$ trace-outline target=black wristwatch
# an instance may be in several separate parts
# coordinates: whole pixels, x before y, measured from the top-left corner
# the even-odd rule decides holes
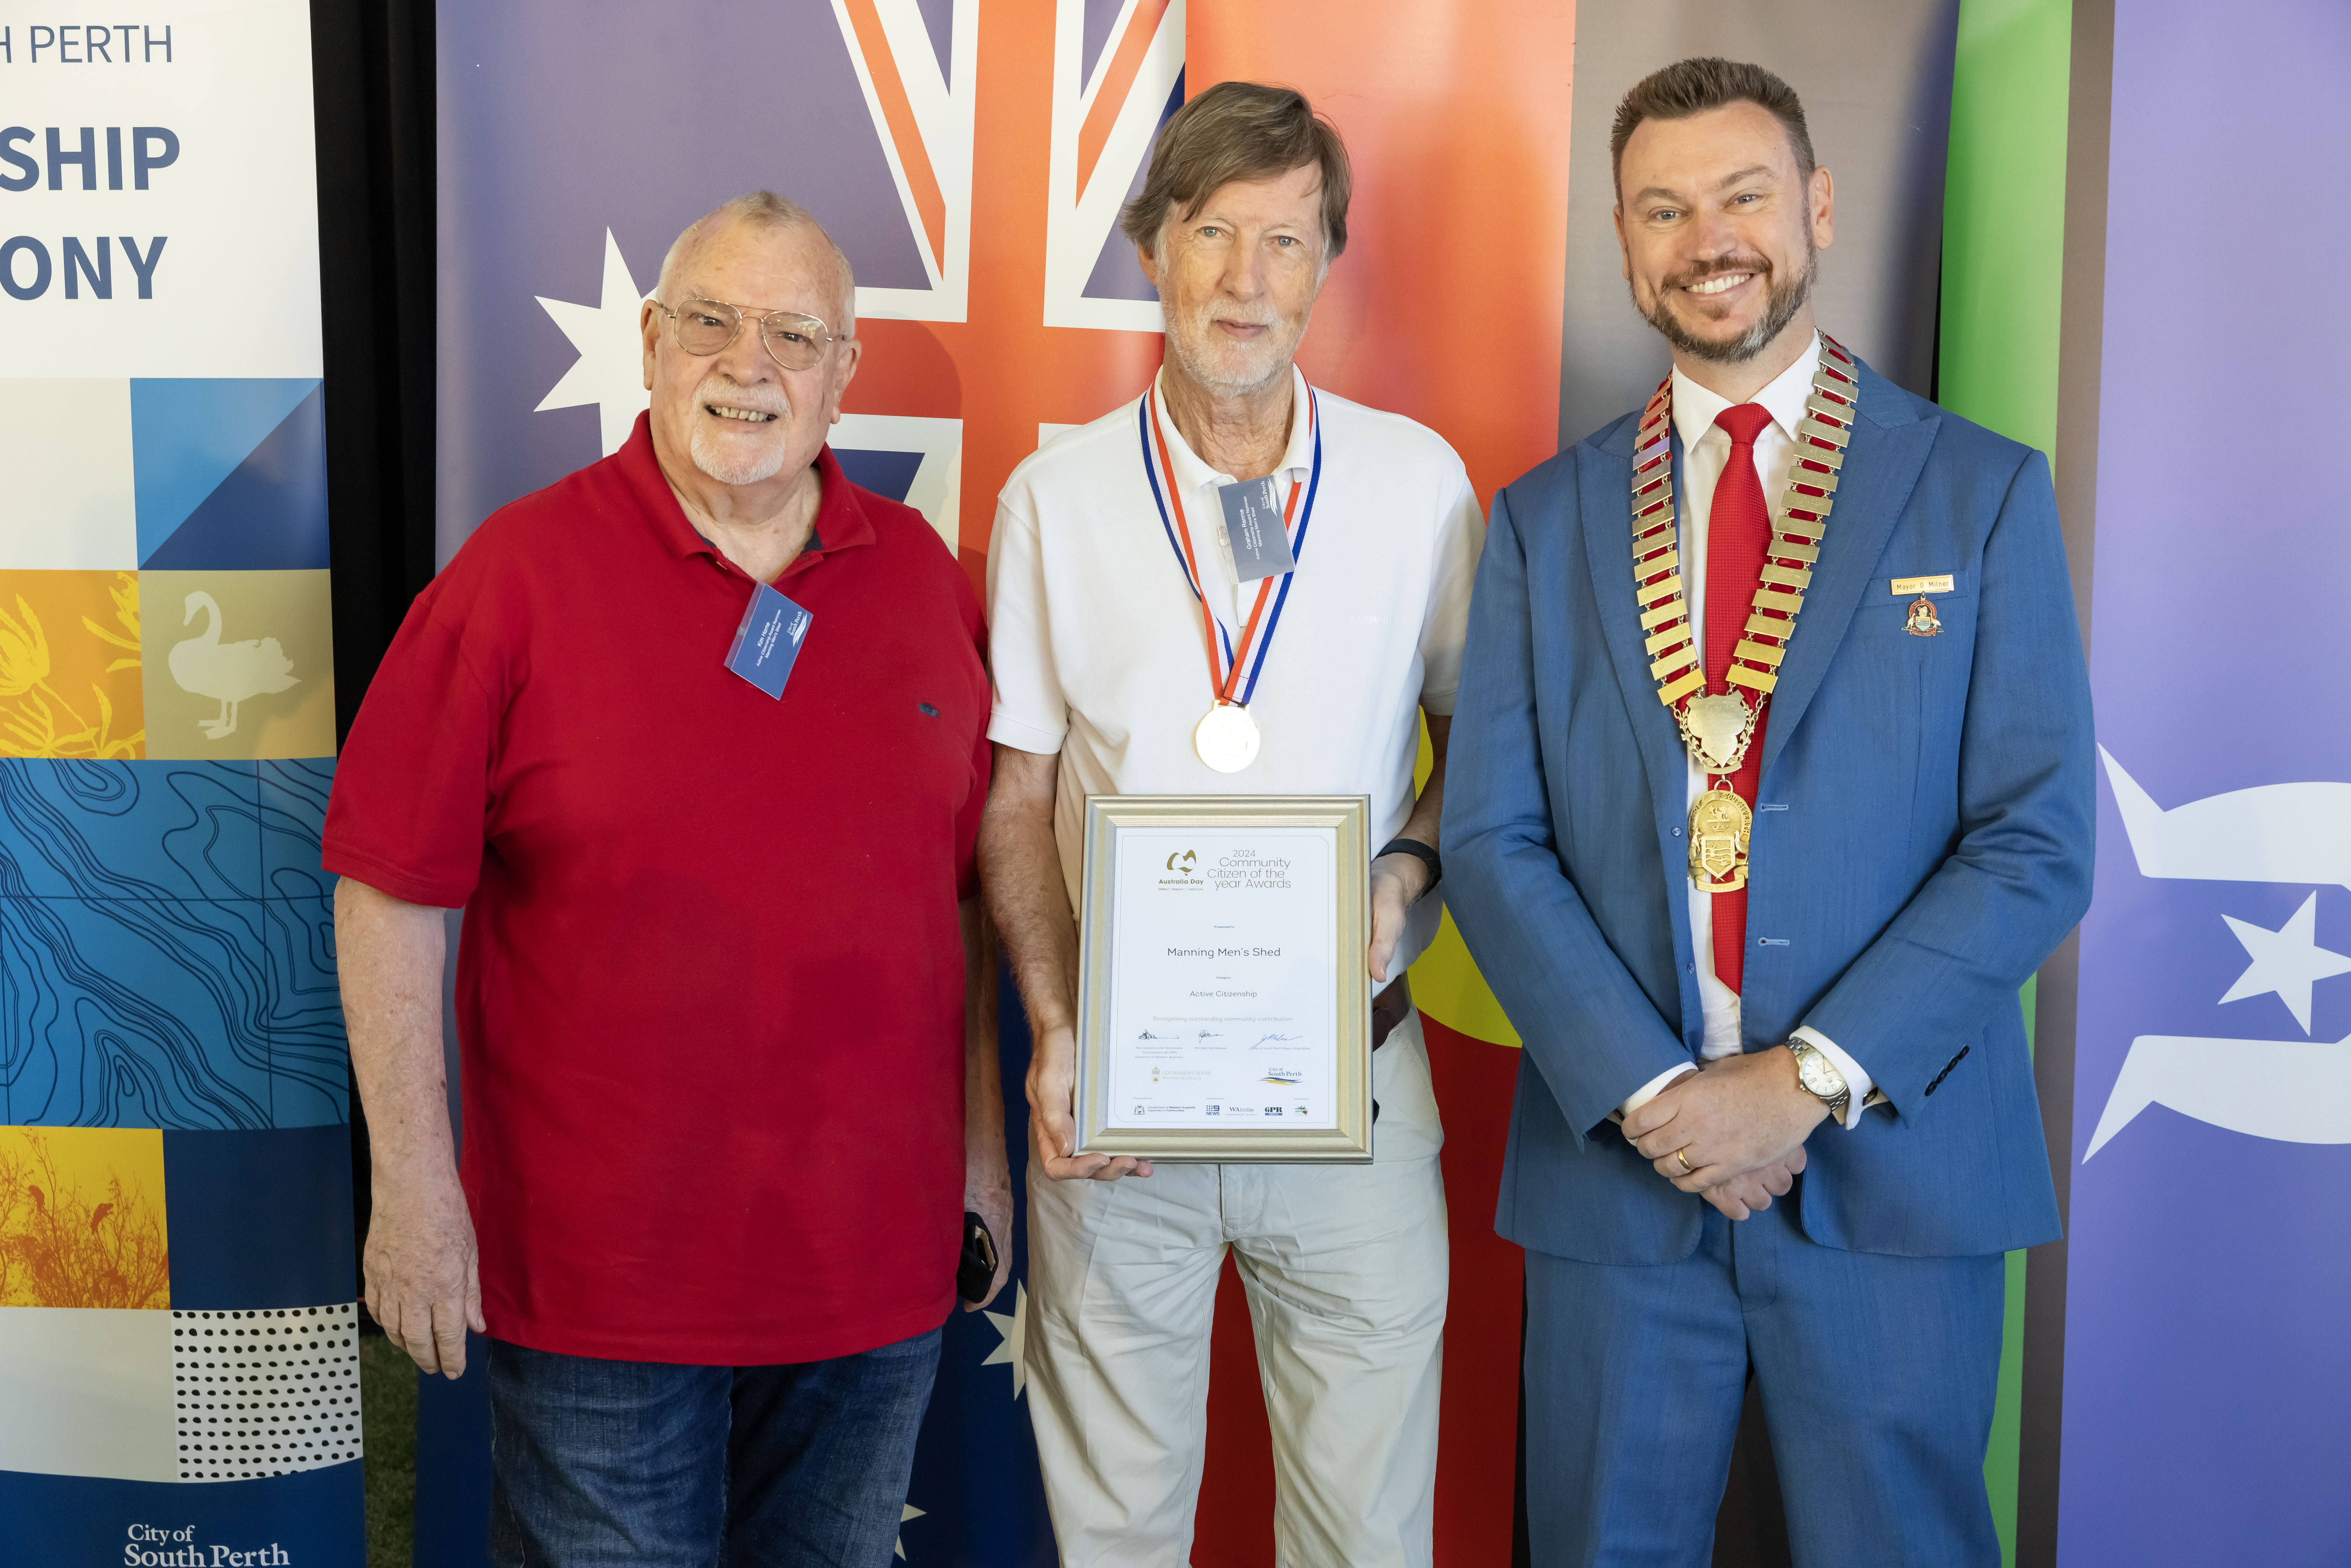
[[[1391,841],[1374,856],[1374,860],[1394,853],[1405,853],[1422,861],[1429,870],[1429,881],[1421,896],[1441,881],[1442,873],[1441,861],[1437,851],[1434,846],[1416,841],[1400,837]]]

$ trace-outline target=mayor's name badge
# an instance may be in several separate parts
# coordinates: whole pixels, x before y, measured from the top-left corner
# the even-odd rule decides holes
[[[726,662],[728,669],[771,697],[780,699],[811,622],[811,613],[765,582],[757,584],[750,602],[738,627]]]
[[[1273,478],[1270,477],[1222,486],[1217,490],[1238,581],[1248,582],[1292,571],[1295,563],[1287,535],[1282,507]]]

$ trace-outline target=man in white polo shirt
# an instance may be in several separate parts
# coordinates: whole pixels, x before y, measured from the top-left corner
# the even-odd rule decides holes
[[[1202,1465],[1213,1298],[1228,1247],[1248,1287],[1277,1465],[1277,1552],[1283,1563],[1358,1568],[1428,1563],[1447,1255],[1438,1123],[1422,1033],[1400,975],[1435,933],[1443,763],[1483,518],[1459,458],[1426,427],[1310,389],[1291,361],[1327,268],[1344,247],[1349,169],[1337,132],[1296,91],[1228,81],[1189,101],[1160,133],[1145,185],[1122,219],[1165,308],[1165,362],[1145,396],[1053,441],[1013,473],[1000,498],[988,565],[997,766],[979,850],[988,900],[1032,1022],[1029,1391],[1050,1506],[1065,1565],[1186,1563]],[[1078,898],[1084,798],[1094,793],[1367,794],[1372,799],[1374,927],[1375,1155],[1369,1166],[1166,1165],[1071,1153]],[[1271,478],[1295,567],[1255,579],[1228,541],[1220,488]],[[1416,798],[1413,775],[1424,712],[1437,765]]]

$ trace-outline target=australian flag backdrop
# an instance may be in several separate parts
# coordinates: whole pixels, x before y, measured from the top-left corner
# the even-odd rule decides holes
[[[1786,32],[1706,4],[1513,0],[697,0],[652,10],[611,0],[514,0],[497,6],[443,5],[439,24],[440,549],[444,560],[491,510],[618,447],[643,406],[637,314],[678,231],[726,197],[766,186],[808,206],[852,257],[865,355],[832,444],[854,480],[919,507],[978,581],[997,493],[1009,469],[1057,428],[1092,420],[1140,392],[1160,359],[1160,308],[1115,220],[1143,179],[1151,138],[1190,90],[1233,77],[1296,84],[1341,126],[1355,164],[1350,246],[1327,282],[1301,361],[1318,385],[1429,423],[1460,450],[1482,497],[1646,394],[1664,351],[1624,310],[1606,215],[1606,110],[1644,71],[1715,37],[1795,73],[1829,58],[1846,82],[1824,110],[1857,200],[1847,263],[1830,287],[1845,339],[1924,392],[1933,358],[1934,293],[1903,260],[1937,246],[1953,37],[1949,0],[1764,7],[1789,21],[1871,20]],[[1450,929],[1415,969],[1444,1117],[1453,1262],[1436,1522],[1437,1562],[1478,1565],[1511,1560],[1522,1260],[1491,1231],[1518,1040]],[[909,1564],[1026,1565],[1054,1561],[1025,1401],[1026,1238],[1015,1235],[1013,1282],[987,1312],[952,1319],[899,1545]],[[1218,1308],[1195,1563],[1252,1568],[1273,1562],[1271,1461],[1245,1307],[1229,1270]],[[419,1562],[478,1562],[484,1427],[477,1393],[430,1389],[419,1453]],[[1026,1031],[1008,984],[1002,1019],[1005,1092],[1015,1180],[1026,1167]],[[1445,331],[1403,330],[1436,300],[1444,301]]]

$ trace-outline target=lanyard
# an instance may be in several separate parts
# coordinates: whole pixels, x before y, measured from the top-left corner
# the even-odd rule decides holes
[[[1247,706],[1252,698],[1283,612],[1313,511],[1322,462],[1318,396],[1310,385],[1308,410],[1313,451],[1309,478],[1302,487],[1294,481],[1284,511],[1285,530],[1289,533],[1294,570],[1280,574],[1278,593],[1273,577],[1263,578],[1238,651],[1206,600],[1184,506],[1156,417],[1155,386],[1138,405],[1139,433],[1144,466],[1163,525],[1190,589],[1201,607],[1204,645],[1216,704]],[[1257,635],[1261,621],[1265,629],[1261,642]],[[1240,685],[1244,665],[1248,671],[1246,685]],[[1163,487],[1160,473],[1168,476]]]

